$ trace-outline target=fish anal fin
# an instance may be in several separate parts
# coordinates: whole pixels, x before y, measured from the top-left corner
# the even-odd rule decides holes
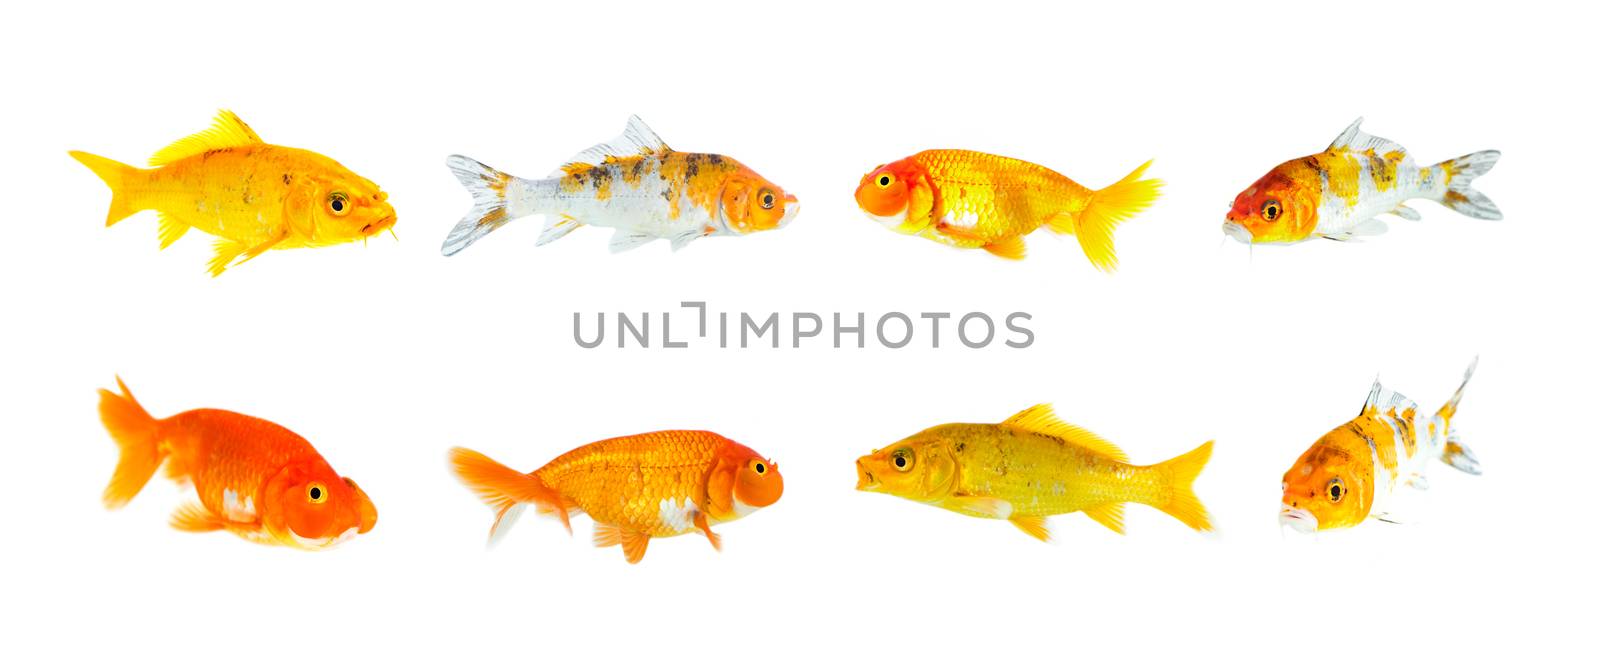
[[[231,111],[225,109],[218,112],[210,128],[178,140],[152,155],[149,162],[150,166],[162,166],[182,159],[212,151],[229,148],[264,144],[260,137],[245,123]]]
[[[158,214],[160,249],[165,249],[180,239],[190,228],[189,224],[185,223],[166,213]]]
[[[1391,212],[1403,219],[1411,221],[1419,221],[1423,218],[1420,213],[1414,209],[1403,205],[1398,205]]]
[[[609,252],[614,253],[625,252],[647,244],[655,239],[653,235],[625,230],[617,230],[613,235],[609,243]]]
[[[1009,238],[991,242],[983,246],[983,249],[996,256],[1007,259],[1016,260],[1024,259],[1026,254],[1026,246],[1021,236],[1014,236]]]
[[[1118,534],[1125,534],[1125,530],[1123,518],[1124,514],[1124,508],[1122,503],[1109,503],[1082,510],[1084,514],[1094,521],[1108,528]]]
[[[1045,516],[1023,516],[1019,515],[1008,518],[1011,523],[1024,533],[1041,541],[1048,542],[1052,539]]]
[[[183,505],[173,512],[169,521],[171,526],[176,529],[187,532],[209,532],[222,530],[231,524],[224,519],[210,512],[202,504],[190,502]]]
[[[645,554],[650,538],[648,534],[628,529],[623,529],[619,532],[621,545],[626,559],[630,564],[636,564],[641,561]]]
[[[1085,429],[1063,422],[1056,417],[1050,404],[1039,404],[1018,413],[1001,424],[1014,429],[1055,437],[1071,443],[1115,461],[1125,463],[1129,462],[1126,453],[1112,443]]]
[[[593,541],[595,546],[601,548],[619,545],[623,540],[622,532],[620,528],[612,524],[596,521],[594,524]]]
[[[547,244],[569,234],[584,224],[568,215],[550,216],[535,245],[540,246]]]

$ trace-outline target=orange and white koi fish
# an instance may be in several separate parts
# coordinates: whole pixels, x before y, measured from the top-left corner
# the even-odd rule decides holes
[[[513,470],[475,451],[455,447],[449,455],[457,476],[497,513],[489,535],[492,544],[500,539],[527,505],[532,504],[540,514],[555,514],[571,535],[570,515],[586,512],[594,522],[594,544],[601,547],[620,545],[629,564],[641,561],[650,539],[697,532],[706,536],[714,549],[721,551],[720,536],[711,528],[740,518],[776,502],[783,493],[783,479],[776,464],[747,447],[712,432],[673,430],[619,437],[591,443],[565,453],[529,474]]]
[[[187,532],[228,531],[254,542],[312,550],[326,549],[373,529],[378,515],[370,499],[352,479],[340,477],[305,439],[283,427],[264,420],[227,411],[211,409],[191,410],[160,420],[147,413],[119,378],[120,393],[100,390],[99,416],[120,448],[121,457],[102,499],[108,508],[121,508],[140,491],[164,462],[169,478],[194,485],[200,501],[180,507],[171,517],[171,526]]]
[[[1223,224],[1223,232],[1242,243],[1292,243],[1319,237],[1342,241],[1386,232],[1387,226],[1375,218],[1388,212],[1411,221],[1421,220],[1419,212],[1403,204],[1410,199],[1433,200],[1469,217],[1487,220],[1501,220],[1502,214],[1491,200],[1471,186],[1472,181],[1491,170],[1501,153],[1494,150],[1481,151],[1426,167],[1419,165],[1399,144],[1361,131],[1359,118],[1332,142],[1325,151],[1280,164],[1237,196]]]
[[[182,139],[155,153],[148,162],[155,169],[140,169],[78,150],[69,154],[99,176],[113,191],[107,227],[144,210],[158,211],[160,247],[165,249],[194,227],[216,237],[215,255],[208,268],[213,276],[273,249],[318,247],[362,240],[391,229],[397,217],[380,187],[325,156],[306,150],[267,144],[234,113],[223,109],[209,129]]]
[[[782,228],[799,212],[799,200],[727,155],[675,152],[635,115],[621,137],[577,154],[544,180],[516,178],[461,155],[450,156],[446,163],[475,199],[473,210],[453,228],[442,245],[443,255],[450,256],[514,219],[535,214],[546,215],[545,227],[536,245],[549,244],[585,224],[616,229],[609,246],[612,252],[626,251],[658,239],[668,239],[675,251],[702,237],[743,235]]]
[[[1044,225],[1057,234],[1075,234],[1089,261],[1102,271],[1112,271],[1118,266],[1113,239],[1115,226],[1154,203],[1162,181],[1140,178],[1150,163],[1146,162],[1120,181],[1099,190],[1091,190],[1041,165],[990,154],[960,150],[930,150],[881,166],[863,176],[854,195],[859,207],[877,222],[901,234],[917,236],[958,248],[981,248],[1002,258],[1021,259],[1026,255],[1023,237]]]
[[[1284,475],[1279,523],[1304,533],[1355,526],[1369,519],[1396,521],[1392,508],[1397,491],[1404,485],[1415,489],[1427,489],[1426,471],[1431,460],[1437,459],[1468,474],[1482,474],[1474,453],[1461,442],[1452,424],[1464,389],[1476,366],[1475,358],[1453,396],[1426,422],[1417,422],[1417,403],[1375,381],[1358,416],[1318,439]]]

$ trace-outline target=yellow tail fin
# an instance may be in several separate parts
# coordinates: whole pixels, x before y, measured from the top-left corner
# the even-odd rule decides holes
[[[103,501],[107,508],[119,508],[133,498],[151,478],[163,461],[163,454],[160,446],[158,421],[148,414],[132,395],[122,380],[117,378],[120,395],[101,388],[99,411],[103,423],[121,450],[120,459],[113,476],[103,495]]]
[[[125,187],[129,181],[142,175],[145,171],[104,157],[80,151],[70,151],[69,155],[87,167],[106,183],[112,193],[112,197],[106,223],[108,227],[141,210],[131,205],[126,199]]]
[[[1196,449],[1155,466],[1168,476],[1167,502],[1151,504],[1197,531],[1209,531],[1213,529],[1205,508],[1193,491],[1193,483],[1208,461],[1212,453],[1213,441],[1208,441]]]
[[[570,535],[571,526],[565,502],[560,493],[548,486],[536,475],[523,473],[505,466],[474,450],[457,447],[450,450],[450,461],[457,476],[487,504],[496,510],[496,520],[490,532],[490,544],[497,542],[515,521],[523,506],[532,502],[540,514],[557,514]]]
[[[1153,161],[1148,161],[1121,180],[1094,193],[1086,207],[1073,217],[1073,230],[1088,259],[1099,269],[1108,272],[1117,268],[1117,257],[1114,248],[1114,234],[1116,226],[1151,205],[1158,196],[1162,180],[1140,178]]]

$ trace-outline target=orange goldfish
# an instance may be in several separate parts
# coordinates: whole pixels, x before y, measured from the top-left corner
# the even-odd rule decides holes
[[[182,506],[172,515],[171,526],[190,533],[226,530],[254,542],[312,550],[327,549],[372,529],[377,517],[374,505],[353,479],[341,478],[304,438],[274,423],[229,411],[210,409],[190,410],[158,421],[146,412],[119,378],[120,394],[101,389],[99,410],[101,419],[120,448],[121,457],[102,499],[109,509],[120,508],[134,497],[165,461],[169,478],[193,484],[201,501]]]
[[[659,239],[667,239],[675,251],[705,236],[737,236],[782,228],[799,213],[799,200],[739,162],[725,155],[675,152],[637,116],[631,117],[622,136],[580,152],[545,179],[524,179],[502,172],[464,156],[450,156],[446,163],[474,199],[474,207],[449,233],[441,248],[443,255],[451,256],[514,219],[536,214],[546,215],[545,227],[535,246],[555,241],[583,225],[614,228],[609,247],[612,253],[629,250]]]
[[[222,110],[211,128],[182,139],[155,153],[148,162],[154,169],[140,169],[82,151],[69,152],[110,186],[112,197],[107,227],[144,210],[158,211],[160,248],[166,248],[194,227],[215,236],[215,256],[208,267],[213,277],[268,250],[325,246],[365,239],[389,229],[397,222],[395,212],[378,186],[323,155],[305,150],[267,144],[231,111]]]
[[[571,534],[570,515],[585,512],[594,520],[594,544],[601,547],[620,545],[628,562],[637,563],[643,558],[649,539],[697,532],[706,536],[714,549],[720,550],[720,537],[711,527],[732,521],[775,503],[783,493],[783,480],[776,464],[747,447],[712,432],[671,430],[601,440],[569,451],[529,474],[513,470],[473,450],[453,448],[449,457],[459,478],[497,513],[489,536],[492,543],[505,533],[526,505],[533,504],[539,513],[556,515]]]
[[[1417,403],[1375,381],[1358,416],[1319,438],[1283,476],[1280,523],[1303,533],[1356,526],[1369,518],[1392,522],[1398,520],[1392,508],[1400,486],[1427,489],[1426,471],[1430,460],[1437,459],[1461,471],[1476,475],[1482,473],[1475,455],[1461,441],[1452,425],[1464,389],[1476,367],[1475,358],[1453,396],[1426,422],[1426,430],[1418,430]]]
[[[1117,533],[1123,533],[1123,503],[1132,502],[1153,506],[1198,531],[1212,530],[1210,519],[1191,486],[1211,456],[1212,442],[1165,462],[1148,466],[1131,465],[1123,451],[1091,432],[1058,420],[1049,405],[1036,405],[998,424],[946,424],[930,428],[857,460],[858,490],[884,493],[974,517],[1007,520],[1023,532],[1046,542],[1051,537],[1045,520],[1048,516],[1079,511]]]
[[[1292,243],[1319,237],[1345,242],[1359,236],[1383,234],[1388,227],[1376,217],[1389,212],[1407,220],[1420,220],[1421,214],[1403,203],[1414,198],[1436,201],[1468,217],[1487,220],[1501,220],[1502,214],[1492,201],[1471,186],[1472,181],[1491,170],[1500,157],[1500,151],[1481,151],[1429,166],[1421,166],[1399,144],[1361,131],[1359,118],[1332,142],[1324,152],[1282,163],[1237,196],[1223,225],[1224,233],[1243,243]]]
[[[1075,234],[1088,259],[1100,270],[1113,271],[1118,263],[1112,240],[1116,226],[1152,204],[1159,194],[1160,180],[1140,178],[1150,163],[1146,162],[1120,181],[1102,189],[1093,191],[1046,167],[1019,160],[964,150],[930,150],[881,166],[863,176],[854,196],[859,206],[877,222],[897,232],[922,237],[958,248],[982,248],[997,256],[1020,260],[1025,254],[1024,237],[1042,225],[1059,234]]]

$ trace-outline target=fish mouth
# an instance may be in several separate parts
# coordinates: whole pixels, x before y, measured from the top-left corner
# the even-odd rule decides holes
[[[1285,505],[1280,509],[1279,520],[1280,526],[1288,527],[1300,533],[1315,533],[1318,529],[1318,523],[1315,515],[1304,509]]]
[[[361,231],[364,235],[370,235],[378,233],[393,226],[397,221],[396,215],[388,215],[363,227]]]
[[[882,485],[875,478],[871,472],[866,468],[860,459],[856,463],[856,467],[858,475],[858,482],[855,488],[859,491],[875,491]]]
[[[1248,244],[1252,243],[1253,237],[1249,231],[1244,227],[1236,222],[1231,221],[1225,221],[1222,225],[1222,229],[1225,234],[1241,243]]]
[[[800,201],[794,195],[786,195],[784,202],[784,210],[783,215],[777,223],[776,228],[782,228],[792,221],[798,216],[801,206]]]

